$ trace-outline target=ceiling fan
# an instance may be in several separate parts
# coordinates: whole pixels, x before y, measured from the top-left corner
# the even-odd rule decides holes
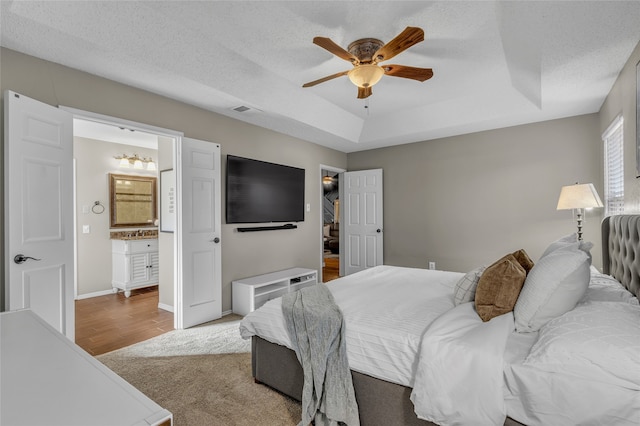
[[[424,40],[424,32],[421,28],[413,27],[408,27],[387,44],[374,38],[366,38],[357,40],[351,43],[346,50],[328,38],[322,37],[315,37],[312,42],[337,56],[352,63],[354,67],[350,70],[341,72],[304,84],[303,87],[310,87],[343,76],[347,75],[353,84],[358,87],[358,99],[368,98],[372,93],[372,87],[385,75],[412,79],[423,82],[434,76],[431,68],[420,68],[401,65],[378,65],[379,63],[390,59],[412,46]]]

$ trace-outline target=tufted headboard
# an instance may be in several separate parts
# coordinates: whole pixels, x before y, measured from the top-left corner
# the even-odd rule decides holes
[[[601,228],[602,236],[603,273],[611,275],[619,281],[637,297],[640,298],[640,215],[617,215],[607,217],[603,220]]]

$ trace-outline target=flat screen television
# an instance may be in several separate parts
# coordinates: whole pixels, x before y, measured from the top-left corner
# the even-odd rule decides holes
[[[233,223],[304,222],[305,186],[305,173],[304,169],[235,156],[227,154],[226,173],[226,223]]]

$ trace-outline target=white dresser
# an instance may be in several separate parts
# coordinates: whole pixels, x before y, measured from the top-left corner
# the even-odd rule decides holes
[[[129,297],[132,289],[146,287],[158,284],[159,272],[159,264],[158,243],[158,239],[142,239],[134,240],[114,239],[112,242],[112,286],[116,292],[118,288],[125,291],[125,297]]]
[[[172,424],[172,414],[160,406],[57,331],[29,309],[0,313],[0,378],[0,425],[73,425],[96,426],[131,425],[144,426],[156,425],[167,426]]]

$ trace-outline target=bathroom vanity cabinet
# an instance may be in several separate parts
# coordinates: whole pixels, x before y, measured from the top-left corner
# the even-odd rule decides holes
[[[159,268],[158,239],[146,239],[128,240],[120,239],[118,240],[112,240],[112,285],[114,292],[120,289],[124,291],[126,297],[130,296],[131,290],[150,286],[158,284]]]

